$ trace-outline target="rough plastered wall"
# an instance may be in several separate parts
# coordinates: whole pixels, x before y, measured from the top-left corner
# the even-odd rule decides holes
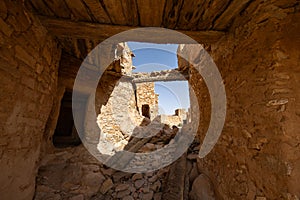
[[[155,85],[154,82],[147,82],[145,83],[136,83],[136,87],[137,105],[140,113],[142,116],[142,105],[146,104],[149,105],[150,109],[150,116],[151,120],[155,118],[158,114],[158,94],[156,94],[154,89]]]
[[[60,57],[60,52],[55,41],[46,32],[35,18],[28,13],[20,1],[0,1],[0,8],[0,96],[1,111],[0,120],[1,126],[0,149],[0,195],[1,199],[32,199],[35,188],[35,179],[37,171],[37,161],[39,156],[41,140],[45,129],[45,125],[49,115],[52,106],[53,96],[56,91],[57,81],[58,61]]]
[[[299,86],[300,74],[300,61],[299,52],[300,40],[299,5],[294,1],[255,1],[248,7],[234,23],[228,34],[220,41],[213,45],[205,47],[214,59],[223,77],[227,95],[227,109],[226,122],[220,139],[208,156],[203,159],[198,159],[198,165],[203,173],[207,174],[213,182],[220,199],[300,199],[300,152],[299,148],[300,140],[299,132],[300,128],[300,117],[299,113],[300,107],[300,90]],[[210,105],[207,90],[195,70],[191,70],[190,83],[193,87],[198,98],[201,114],[199,130],[199,135],[202,140],[209,120]],[[193,52],[193,59],[197,59],[199,52]],[[184,48],[193,48],[192,44]],[[193,99],[191,105],[193,110]]]

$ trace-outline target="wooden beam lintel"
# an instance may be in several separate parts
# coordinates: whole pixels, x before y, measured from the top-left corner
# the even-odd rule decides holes
[[[164,44],[168,43],[177,44],[187,44],[196,43],[207,44],[216,42],[224,36],[226,32],[218,31],[197,31],[175,30],[180,33],[174,34],[174,30],[166,29],[161,29],[150,27],[138,27],[118,25],[104,24],[84,22],[76,22],[69,20],[59,19],[55,19],[39,16],[41,23],[47,28],[49,32],[58,37],[77,38],[79,39],[104,40],[114,35],[113,39],[117,42],[121,42],[132,41],[138,42],[159,43]],[[128,34],[115,35],[128,30]],[[135,29],[137,28],[144,28],[142,29]]]

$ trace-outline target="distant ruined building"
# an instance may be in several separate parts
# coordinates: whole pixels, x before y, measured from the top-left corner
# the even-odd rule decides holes
[[[145,79],[141,82],[135,83],[134,75],[138,77],[139,73],[133,73],[132,57],[133,55],[127,44],[128,43],[121,43],[117,45],[119,54],[114,58],[118,64],[114,66],[110,66],[109,69],[118,68],[120,65],[120,71],[123,76],[119,79],[114,87],[106,105],[102,106],[101,111],[98,117],[98,123],[100,127],[102,135],[105,135],[105,139],[101,139],[98,147],[102,153],[111,154],[115,151],[122,150],[128,143],[129,138],[125,135],[132,135],[134,131],[135,127],[137,127],[149,120],[149,123],[154,120],[158,123],[166,124],[171,127],[174,126],[181,126],[187,122],[187,112],[183,109],[177,109],[174,115],[159,115],[158,106],[158,99],[159,95],[155,93],[154,89],[155,85],[150,78],[150,80]]]

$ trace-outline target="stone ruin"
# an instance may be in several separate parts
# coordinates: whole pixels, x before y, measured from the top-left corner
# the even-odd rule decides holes
[[[2,0],[0,4],[0,132],[0,199],[70,199],[74,200],[95,199],[192,199],[230,199],[265,200],[272,199],[295,200],[300,198],[300,158],[299,143],[300,89],[299,85],[300,5],[298,0],[254,0],[166,1],[135,0],[118,2],[107,0],[53,0],[49,1],[33,0],[14,1]],[[97,45],[113,35],[138,27],[162,27],[175,30],[191,37],[204,47],[200,50],[186,40],[182,41],[178,52],[188,56],[188,61],[178,56],[178,70],[188,81],[196,96],[192,98],[188,119],[200,118],[195,139],[186,152],[174,163],[158,170],[147,173],[127,173],[110,168],[93,157],[81,143],[76,132],[85,132],[84,139],[97,147],[101,141],[94,142],[97,135],[89,124],[96,123],[86,115],[72,116],[70,99],[78,70],[84,59]],[[134,77],[122,64],[130,62],[131,52],[123,51],[124,47],[114,45],[98,53],[113,60],[99,82],[95,98],[89,95],[83,85],[80,98],[72,103],[77,110],[87,114],[96,110],[99,125],[108,133],[112,130],[105,122],[111,120],[105,113],[112,113],[114,102],[122,99],[111,100],[111,95],[118,89],[118,85],[131,93],[126,104],[136,104],[134,90],[122,78],[122,73]],[[204,50],[208,52],[218,67],[225,85],[227,100],[226,120],[221,136],[212,151],[204,159],[197,156],[209,125],[211,109],[210,95],[204,80],[190,61],[198,66],[208,62],[202,57]],[[178,130],[165,126],[158,130],[156,138],[124,138],[129,143],[123,144],[122,132],[133,130],[131,126],[124,129],[117,123],[113,127],[117,145],[112,147],[106,141],[108,153],[124,146],[134,152],[150,152],[172,142]],[[158,32],[149,37],[134,37],[135,42],[176,43],[176,38]],[[174,71],[157,74],[140,74],[135,78],[136,83],[149,78],[153,81],[174,80]],[[85,66],[91,76],[103,61],[96,58]],[[136,110],[128,113],[141,128],[147,123]],[[95,110],[85,104],[95,99]],[[74,119],[84,122],[74,129]],[[123,52],[129,53],[121,58]]]

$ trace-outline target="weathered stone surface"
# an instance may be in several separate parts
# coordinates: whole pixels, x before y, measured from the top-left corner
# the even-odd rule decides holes
[[[31,34],[33,24],[37,23],[36,18],[27,13],[22,2],[2,1],[0,4],[0,39],[1,46],[0,51],[0,65],[1,101],[1,130],[2,134],[1,139],[7,142],[1,142],[0,171],[1,169],[0,182],[2,186],[0,190],[0,195],[2,199],[32,199],[35,192],[35,182],[43,136],[52,105],[52,100],[56,94],[57,73],[52,82],[47,81],[48,75],[58,71],[58,64],[60,57],[60,49],[56,46],[56,42],[50,37],[48,42],[55,45],[50,55],[53,57],[53,63],[49,64],[43,61],[40,62],[49,73],[45,74],[41,73],[39,84],[47,86],[47,90],[41,91],[37,90],[37,79],[35,69],[36,57],[42,57],[40,51],[32,51],[32,47],[27,44],[32,43],[36,43],[35,49],[42,48],[46,43],[36,40]],[[60,195],[51,193],[52,190],[48,188],[51,194],[44,191],[42,197],[45,198],[61,199]],[[40,101],[43,94],[47,95],[47,100]],[[40,26],[36,29],[42,30],[44,28]],[[46,37],[47,31],[42,34]],[[19,41],[26,41],[20,44]]]
[[[150,193],[140,193],[140,196],[139,197],[143,200],[152,200],[154,192],[153,194],[153,191],[148,192]]]
[[[167,182],[166,180],[164,187],[163,185],[163,190],[162,199],[166,199],[164,200],[171,199],[183,199],[184,193],[185,180],[186,164],[186,154],[184,154],[175,162],[171,165],[170,170],[167,177]]]
[[[152,120],[158,115],[158,94],[155,93],[154,88],[154,83],[152,82],[150,83],[139,83],[135,84],[136,86],[136,97],[138,110],[140,115],[144,115],[145,117],[147,117]],[[143,105],[147,105],[149,106],[149,110],[148,113],[146,112],[148,116],[145,116],[145,114],[143,112]]]
[[[135,199],[131,196],[125,196],[127,197],[123,197],[122,200],[133,200]]]
[[[295,127],[299,127],[295,123],[297,105],[291,102],[292,98],[299,97],[294,93],[299,90],[290,86],[295,84],[300,70],[296,67],[299,60],[294,54],[298,51],[295,45],[299,43],[299,38],[296,33],[299,28],[293,26],[293,30],[289,33],[285,30],[295,19],[299,14],[291,14],[288,10],[271,3],[261,3],[255,2],[244,12],[248,13],[237,20],[232,27],[232,35],[214,45],[205,48],[213,58],[224,80],[227,99],[227,109],[226,120],[221,137],[211,153],[204,159],[198,159],[199,170],[208,174],[219,190],[220,196],[224,198],[242,199],[255,199],[255,196],[262,196],[268,199],[275,199],[281,196],[289,196],[278,191],[294,191],[287,193],[299,195],[295,177],[299,177],[299,170],[292,170],[294,175],[284,176],[292,171],[287,169],[293,163],[299,166],[295,160],[298,156],[291,152],[293,148],[281,144],[283,140],[295,143],[294,139],[290,140],[295,134]],[[210,105],[208,92],[204,83],[204,79],[192,70],[190,74],[190,83],[197,94],[201,117],[199,128],[199,141],[203,141],[209,122]],[[190,58],[202,65],[206,62],[199,51],[197,52],[191,47]],[[180,68],[189,67],[179,56]],[[227,52],[221,56],[223,49]],[[273,66],[272,70],[267,66]],[[287,68],[285,66],[295,66]],[[287,120],[287,116],[292,117]],[[257,13],[252,15],[250,13]]]
[[[191,98],[191,118],[201,117],[195,142],[201,144],[210,120],[210,95],[205,84],[205,79],[198,73],[207,70],[203,66],[208,60],[202,56],[205,48],[211,56],[218,67],[224,81],[227,94],[227,108],[226,121],[222,134],[213,150],[203,160],[195,157],[201,147],[189,149],[188,161],[194,163],[192,169],[184,170],[184,165],[175,172],[181,174],[178,183],[186,183],[184,187],[177,190],[178,196],[170,199],[181,199],[188,191],[187,181],[193,182],[196,176],[195,161],[197,161],[198,172],[208,174],[218,190],[219,199],[296,199],[300,198],[299,141],[299,45],[299,3],[294,0],[266,1],[240,0],[243,2],[223,1],[173,1],[161,2],[154,6],[153,2],[139,0],[137,4],[125,3],[115,5],[109,1],[100,1],[88,0],[68,2],[55,0],[51,1],[11,1],[5,0],[0,2],[0,98],[1,110],[0,121],[1,125],[0,152],[0,195],[2,199],[52,199],[91,199],[116,199],[119,194],[126,195],[130,191],[134,199],[147,195],[151,196],[151,184],[156,192],[152,198],[158,198],[160,191],[159,184],[173,186],[175,181],[167,179],[167,168],[133,181],[130,175],[121,176],[113,170],[109,170],[102,174],[104,168],[80,147],[68,148],[60,152],[52,147],[52,139],[60,109],[61,99],[65,90],[72,90],[78,68],[68,61],[71,55],[83,59],[91,49],[105,38],[121,31],[131,29],[130,25],[161,25],[178,29],[204,42],[204,48],[196,49],[189,45],[179,48],[179,52],[187,50],[187,61],[179,56],[179,71],[189,75],[190,91],[195,90],[199,104]],[[124,118],[124,110],[120,113],[120,108],[128,107],[135,108],[136,103],[133,84],[116,84],[121,74],[130,75],[132,67],[131,53],[123,42],[115,54],[113,47],[101,53],[109,57],[112,51],[116,59],[99,82],[99,94],[96,99],[96,111],[101,113],[98,121],[107,139],[104,143],[99,143],[99,132],[93,133],[88,123],[98,125],[88,116],[84,123],[86,140],[95,144],[99,144],[106,153],[111,154],[131,145],[130,141],[138,142],[135,152],[153,151],[175,141],[176,128],[152,131],[158,135],[150,140],[131,140],[131,133],[137,125],[146,126],[152,123],[148,120],[144,120],[136,110],[129,113],[135,122],[128,125],[129,118]],[[160,72],[145,75],[152,80],[171,80],[170,75]],[[104,175],[107,180],[113,178],[114,184],[103,194],[98,190],[104,179]],[[178,42],[178,38],[167,35],[160,37],[153,35],[147,41],[154,41],[153,37],[162,42]],[[52,17],[51,19],[43,18],[42,21],[52,33],[46,30],[30,9],[39,14]],[[106,11],[103,24],[93,24],[101,18],[102,14],[95,14],[95,10]],[[60,62],[61,47],[69,57]],[[226,34],[212,31],[196,31],[202,29],[226,30]],[[145,182],[138,190],[134,188],[135,182],[141,180]],[[118,188],[118,184],[129,184],[128,191]],[[142,169],[144,160],[135,161]],[[198,195],[199,190],[193,189],[191,195]],[[86,65],[91,71],[95,69],[95,65]],[[150,8],[154,11],[151,16],[145,8]],[[95,112],[89,106],[86,113]],[[124,76],[127,82],[133,79]],[[64,38],[52,37],[56,34]],[[54,19],[62,16],[64,20]],[[130,97],[122,94],[131,93]],[[85,38],[98,39],[92,41]],[[160,163],[162,159],[152,163]],[[98,64],[103,62],[95,59]],[[93,20],[93,23],[83,22]],[[145,38],[137,37],[139,41]],[[119,17],[120,13],[126,17]]]
[[[121,191],[117,192],[117,196],[115,197],[120,198],[121,198],[125,197],[131,193],[131,191],[129,190],[123,190],[125,191]]]
[[[153,192],[158,192],[160,190],[161,186],[161,182],[159,180],[157,181],[150,186],[151,190],[155,191]]]
[[[145,181],[146,180],[141,179],[140,180],[136,180],[134,183],[135,187],[138,189],[142,187],[144,185]]]
[[[132,176],[132,180],[135,181],[143,178],[143,174],[140,173],[136,173],[138,174],[135,174]]]
[[[30,67],[33,68],[35,65],[36,61],[34,57],[33,57],[20,46],[18,45],[15,47],[16,57],[17,58],[25,63]]]
[[[0,18],[0,22],[1,30],[6,36],[11,36],[12,32],[13,34],[13,29],[7,24],[5,22],[2,18]]]
[[[205,199],[210,200],[214,200],[215,198],[215,196],[213,188],[210,181],[207,176],[206,176],[202,174],[198,176],[193,183],[192,188],[190,195],[190,199],[192,200]]]
[[[127,190],[129,187],[129,185],[127,184],[118,184],[120,185],[116,185],[115,190],[116,191],[118,192],[119,191]]]
[[[162,198],[162,193],[155,193],[153,197],[154,200],[161,200]]]
[[[84,195],[82,194],[78,195],[77,195],[70,198],[70,200],[84,200]]]
[[[100,192],[103,194],[107,193],[109,189],[110,190],[113,186],[113,183],[111,179],[106,179],[108,180],[105,180],[100,189]]]

